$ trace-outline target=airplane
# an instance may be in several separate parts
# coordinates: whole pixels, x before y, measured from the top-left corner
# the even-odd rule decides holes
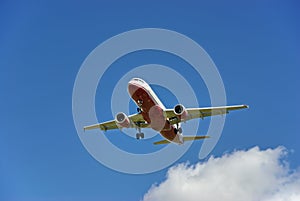
[[[181,125],[181,122],[185,122],[192,119],[199,118],[203,119],[210,116],[217,115],[223,115],[229,113],[229,111],[248,108],[248,105],[239,105],[215,107],[189,108],[185,108],[182,104],[178,104],[172,109],[166,109],[165,107],[148,84],[140,78],[132,78],[128,84],[128,92],[132,99],[137,104],[137,113],[128,116],[122,112],[116,113],[114,120],[87,126],[84,127],[84,130],[99,129],[105,131],[114,129],[131,128],[136,128],[137,130],[136,139],[140,139],[144,138],[144,133],[140,132],[142,128],[151,128],[160,133],[164,139],[154,143],[155,145],[173,143],[181,145],[186,141],[200,140],[201,139],[209,138],[209,136],[183,136]]]

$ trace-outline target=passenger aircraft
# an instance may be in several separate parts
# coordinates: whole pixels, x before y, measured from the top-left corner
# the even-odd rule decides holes
[[[114,120],[96,124],[84,127],[84,130],[99,129],[106,131],[114,129],[131,128],[136,128],[137,130],[136,138],[140,139],[144,138],[144,133],[141,132],[141,128],[151,128],[160,133],[164,140],[154,142],[155,145],[160,144],[166,144],[171,143],[182,144],[186,141],[198,140],[207,138],[210,136],[183,136],[180,124],[182,122],[197,118],[202,118],[215,115],[221,115],[226,114],[230,111],[249,107],[246,105],[239,105],[215,107],[191,108],[185,108],[182,104],[178,104],[172,109],[166,109],[149,85],[143,80],[139,78],[133,78],[128,84],[128,91],[131,97],[138,107],[137,109],[138,113],[128,116],[122,112],[117,113]]]

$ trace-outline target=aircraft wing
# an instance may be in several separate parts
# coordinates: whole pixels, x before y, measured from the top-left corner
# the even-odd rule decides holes
[[[203,119],[205,117],[217,115],[221,115],[229,113],[229,111],[237,110],[247,108],[249,107],[246,105],[235,105],[233,106],[229,106],[213,107],[193,108],[187,108],[186,110],[188,113],[188,118],[183,121],[185,121],[197,118],[201,118]],[[178,117],[174,112],[173,109],[167,109],[165,111],[167,118],[169,118],[170,123],[173,124],[179,123],[182,121]]]
[[[84,130],[87,130],[98,129],[106,131],[107,130],[117,129],[119,128],[115,121],[116,120],[112,120],[108,121],[92,125],[86,126],[85,125]],[[148,123],[146,122],[141,114],[137,113],[129,116],[128,117],[131,121],[132,124],[131,127],[137,127],[135,126],[139,123],[141,128],[143,128],[148,127]]]

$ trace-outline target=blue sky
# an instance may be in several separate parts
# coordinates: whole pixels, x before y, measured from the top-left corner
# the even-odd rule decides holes
[[[235,1],[220,3],[207,3],[188,1],[177,2],[169,1],[162,3],[158,1],[136,1],[120,2],[112,1],[80,3],[79,1],[24,2],[20,1],[1,1],[0,6],[0,82],[1,92],[0,193],[0,200],[89,200],[140,200],[152,185],[164,181],[167,169],[144,175],[134,175],[119,173],[104,166],[90,156],[79,140],[72,118],[72,95],[73,85],[80,66],[89,53],[102,42],[115,35],[132,29],[153,27],[173,30],[183,34],[194,40],[204,48],[214,61],[219,70],[226,88],[228,104],[249,104],[250,110],[231,113],[227,118],[221,139],[211,154],[217,156],[238,149],[248,149],[254,146],[258,146],[263,149],[276,147],[281,145],[290,150],[288,158],[291,168],[296,168],[300,166],[299,117],[299,84],[300,48],[299,3],[295,1],[257,1],[246,3]],[[154,62],[174,67],[174,69],[186,68],[185,76],[191,78],[191,82],[200,86],[197,95],[202,106],[209,106],[207,91],[201,80],[197,81],[182,61],[166,54],[138,52],[119,59],[103,77],[108,89],[98,89],[96,99],[97,114],[104,120],[112,119],[106,99],[101,100],[101,90],[108,98],[111,89],[124,72],[117,66],[126,65],[125,69]],[[198,162],[198,151],[201,143],[194,143],[187,153],[175,164],[188,161],[192,163]],[[165,93],[164,88],[153,87],[167,107],[173,107],[176,102],[171,92]],[[142,148],[144,153],[153,149],[148,145],[142,146],[134,141],[125,141],[126,145],[135,152]],[[125,137],[113,131],[110,140],[121,147]],[[205,128],[210,120],[200,121],[200,128]],[[99,105],[102,100],[104,104],[103,115]]]

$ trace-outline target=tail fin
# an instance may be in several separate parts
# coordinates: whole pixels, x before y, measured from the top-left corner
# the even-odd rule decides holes
[[[183,141],[191,141],[198,140],[208,138],[211,136],[184,136],[183,139]],[[155,145],[163,144],[167,144],[171,142],[167,140],[162,140],[160,141],[154,142]]]

